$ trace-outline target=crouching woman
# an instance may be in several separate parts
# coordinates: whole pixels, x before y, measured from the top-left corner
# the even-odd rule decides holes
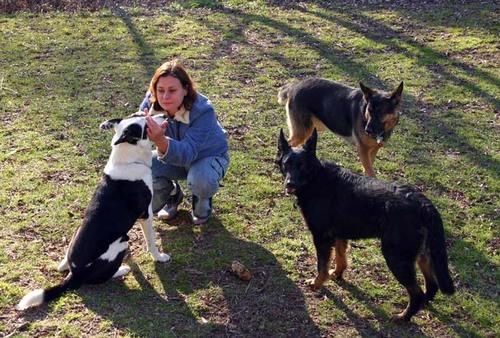
[[[177,180],[187,180],[187,185],[192,194],[192,219],[194,224],[205,224],[212,213],[212,198],[219,188],[219,183],[226,173],[229,163],[227,134],[218,121],[215,111],[209,99],[196,91],[195,84],[179,60],[174,59],[161,65],[156,71],[152,79],[147,93],[139,109],[147,114],[148,136],[155,144],[157,149],[153,154],[152,172],[153,176],[153,211],[158,213],[158,218],[168,220],[175,218],[177,214],[177,208],[185,197]],[[157,124],[150,116],[156,113],[165,112],[169,118],[161,125]]]

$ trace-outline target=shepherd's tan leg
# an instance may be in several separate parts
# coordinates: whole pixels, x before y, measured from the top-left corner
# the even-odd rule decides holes
[[[359,157],[364,169],[364,171],[367,176],[374,177],[376,176],[374,171],[373,169],[372,162],[370,158],[369,148],[363,145],[358,145],[357,148],[358,153]]]
[[[371,148],[369,151],[370,163],[371,161],[372,166],[372,168],[376,157],[376,155],[378,151],[381,147],[377,146],[378,147]]]
[[[289,139],[288,141],[291,147],[296,147],[303,144],[312,133],[313,129],[313,125],[311,119],[311,117],[304,114],[303,113],[290,110],[287,103],[286,107],[287,119],[287,123],[289,131]]]

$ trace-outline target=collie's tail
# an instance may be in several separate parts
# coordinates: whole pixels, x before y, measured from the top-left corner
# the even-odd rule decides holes
[[[65,292],[69,290],[73,290],[78,288],[82,285],[83,281],[71,273],[70,272],[65,279],[61,284],[45,289],[39,289],[32,291],[23,297],[16,307],[19,310],[24,310],[30,307],[38,306],[56,299],[62,295]]]

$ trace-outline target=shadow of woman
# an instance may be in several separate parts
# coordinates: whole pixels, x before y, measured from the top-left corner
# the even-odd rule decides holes
[[[169,248],[175,262],[177,256],[180,264],[177,268],[166,270],[157,265],[157,272],[166,294],[175,297],[180,294],[185,295],[188,303],[197,302],[196,317],[212,324],[210,328],[203,331],[211,336],[287,336],[320,337],[319,330],[309,316],[302,292],[283,270],[272,253],[259,245],[236,238],[226,229],[217,217],[212,217],[208,223],[200,227],[194,227],[187,222],[183,222],[162,233],[162,240]],[[241,261],[252,273],[252,279],[247,282],[241,280],[229,270],[233,260]],[[171,243],[181,243],[180,247]]]
[[[224,227],[217,217],[212,217],[206,225],[195,227],[189,223],[187,213],[181,211],[175,225],[157,224],[165,251],[172,255],[172,262],[166,265],[161,263],[155,264],[155,276],[143,271],[132,259],[128,260],[134,280],[139,286],[132,288],[119,281],[112,281],[96,287],[88,286],[79,293],[87,307],[102,317],[111,321],[115,327],[138,336],[274,336],[320,337],[320,331],[309,316],[302,292],[282,269],[273,254],[260,245],[235,238]],[[252,273],[252,279],[247,282],[241,280],[229,270],[233,259],[242,262]]]

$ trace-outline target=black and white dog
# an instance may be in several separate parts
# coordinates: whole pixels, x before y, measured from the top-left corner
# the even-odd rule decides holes
[[[83,284],[103,283],[113,277],[123,276],[130,271],[129,267],[122,264],[128,245],[128,233],[136,221],[140,222],[148,249],[155,261],[164,262],[170,261],[170,256],[159,251],[155,244],[156,236],[153,226],[152,199],[152,176],[151,172],[152,154],[152,144],[147,137],[145,116],[133,115],[129,118],[108,120],[100,125],[101,130],[115,128],[115,134],[112,140],[112,151],[104,171],[103,179],[97,188],[86,211],[82,226],[77,229],[69,246],[66,256],[59,265],[58,270],[64,271],[69,269],[69,273],[61,284],[45,289],[34,290],[25,296],[17,305],[17,309],[22,310],[56,299],[65,291],[79,288]],[[156,122],[160,124],[167,118],[160,114],[153,117]]]

